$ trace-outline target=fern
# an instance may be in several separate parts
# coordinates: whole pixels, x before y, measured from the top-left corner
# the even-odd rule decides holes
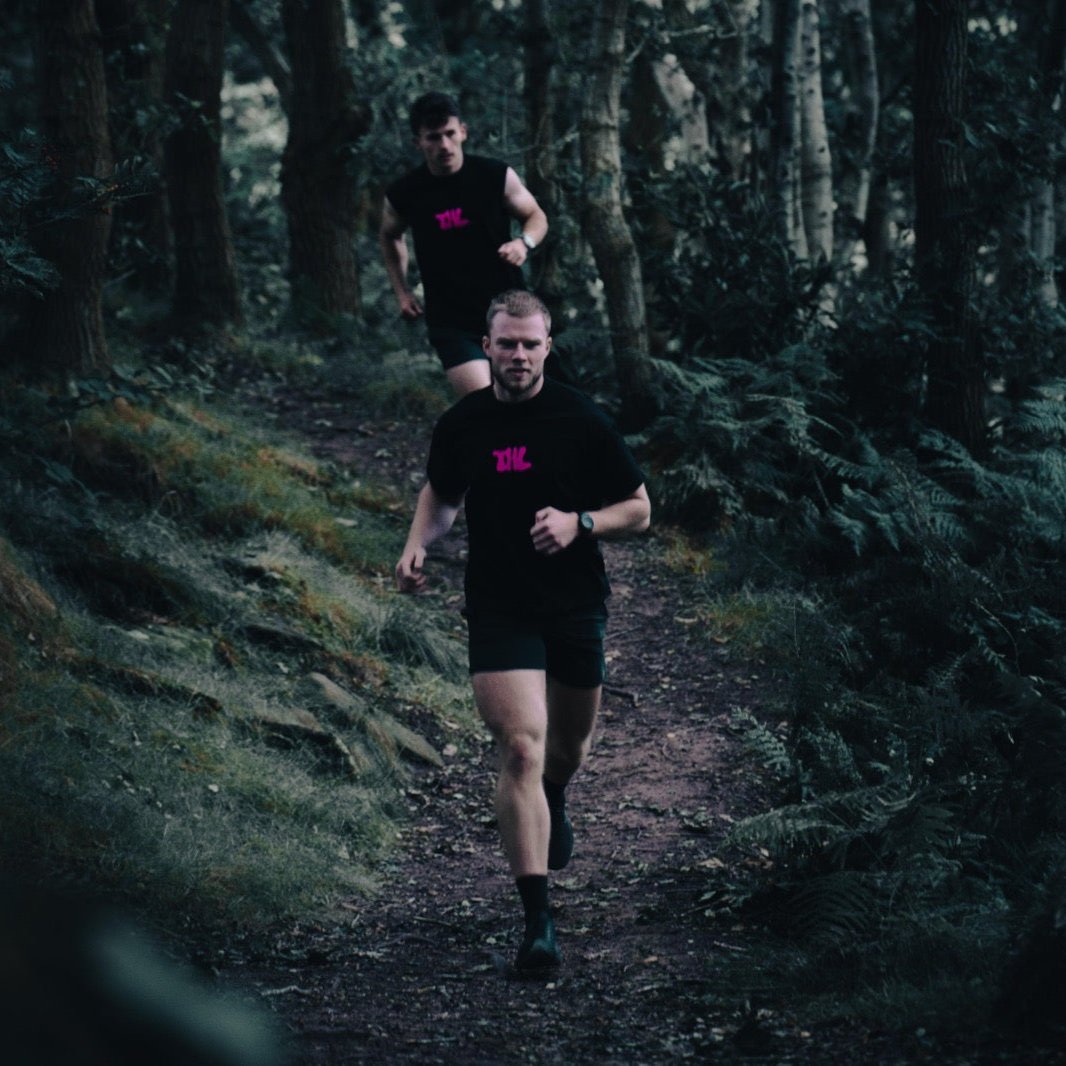
[[[745,747],[758,761],[761,765],[767,768],[781,781],[789,780],[794,771],[793,758],[784,741],[746,710],[736,708],[731,715],[731,722],[742,731]]]

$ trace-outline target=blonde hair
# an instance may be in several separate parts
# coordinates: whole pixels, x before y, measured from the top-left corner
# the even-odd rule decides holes
[[[486,330],[491,336],[491,326],[493,318],[501,312],[516,318],[524,318],[539,314],[543,317],[547,333],[551,333],[551,315],[543,301],[533,293],[527,290],[511,289],[497,295],[491,300],[486,316]]]

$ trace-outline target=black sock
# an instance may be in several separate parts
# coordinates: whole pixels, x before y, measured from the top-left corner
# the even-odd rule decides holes
[[[550,780],[546,777],[542,777],[543,787],[548,803],[550,810],[559,811],[564,809],[566,804],[565,791],[566,785],[560,785]]]
[[[548,880],[547,875],[525,875],[517,878],[516,883],[523,905],[527,924],[541,914],[549,910],[548,897]]]

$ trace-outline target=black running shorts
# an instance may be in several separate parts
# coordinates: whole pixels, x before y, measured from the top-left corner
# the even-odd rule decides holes
[[[433,327],[428,329],[429,342],[434,348],[445,370],[476,360],[488,360],[482,346],[482,339],[480,334],[449,327]]]
[[[605,663],[603,646],[607,614],[605,605],[599,604],[592,607],[549,616],[523,617],[493,612],[468,612],[470,674],[521,669],[543,670],[551,679],[576,688],[594,688],[602,684],[605,676]]]

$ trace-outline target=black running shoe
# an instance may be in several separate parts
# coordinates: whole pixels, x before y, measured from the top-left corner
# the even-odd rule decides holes
[[[527,924],[525,936],[514,960],[517,972],[524,975],[535,975],[557,968],[562,958],[556,944],[554,924],[550,914],[545,910]]]
[[[570,861],[573,852],[574,840],[573,827],[564,806],[558,809],[549,808],[551,821],[548,854],[548,869],[553,870],[560,870],[566,867]]]

